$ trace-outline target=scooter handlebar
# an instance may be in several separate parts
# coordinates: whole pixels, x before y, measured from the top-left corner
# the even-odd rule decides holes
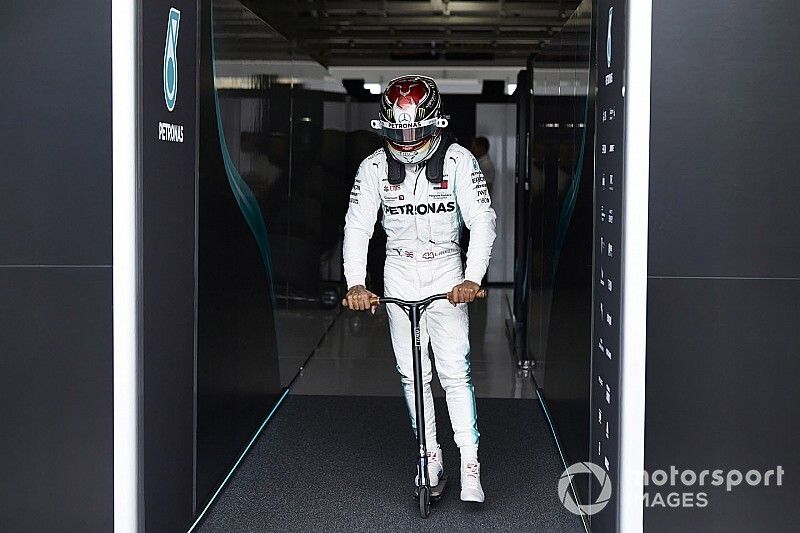
[[[370,306],[378,306],[384,300],[380,297],[376,296],[371,298],[370,299]],[[482,299],[486,297],[486,289],[480,288],[476,294],[476,298]],[[449,299],[450,292],[437,295],[432,299]],[[415,302],[410,302],[403,302],[409,304],[414,304]],[[342,303],[345,304],[345,302]]]

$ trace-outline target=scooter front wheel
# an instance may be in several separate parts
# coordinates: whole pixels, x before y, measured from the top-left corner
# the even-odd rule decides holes
[[[420,516],[423,518],[428,518],[430,514],[430,488],[426,486],[419,487],[419,506]]]

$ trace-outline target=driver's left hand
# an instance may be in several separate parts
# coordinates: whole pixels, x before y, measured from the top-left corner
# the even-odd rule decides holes
[[[474,301],[478,292],[480,289],[480,285],[472,281],[466,280],[461,283],[453,287],[453,288],[448,294],[448,300],[451,304],[455,305],[459,303],[470,303]]]

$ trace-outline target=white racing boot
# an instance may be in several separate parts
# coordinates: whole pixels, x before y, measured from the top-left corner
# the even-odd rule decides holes
[[[461,466],[461,491],[460,498],[462,501],[483,503],[485,499],[484,492],[481,485],[480,476],[480,465],[477,460],[472,459],[466,460],[462,459]]]
[[[439,447],[438,443],[435,449],[427,451],[428,467],[430,486],[434,487],[439,484],[439,479],[443,473],[443,465],[440,445]],[[415,478],[415,486],[419,485],[418,474]]]

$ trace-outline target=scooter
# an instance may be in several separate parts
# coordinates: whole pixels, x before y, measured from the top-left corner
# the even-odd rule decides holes
[[[410,320],[411,328],[414,384],[418,453],[418,468],[417,485],[414,492],[414,497],[418,500],[420,516],[427,519],[430,514],[430,503],[440,500],[447,484],[447,477],[444,473],[436,486],[431,487],[428,471],[427,449],[426,445],[423,390],[423,385],[420,334],[420,318],[429,305],[438,300],[448,299],[448,293],[441,293],[416,301],[409,301],[388,297],[375,297],[371,299],[370,304],[376,306],[382,304],[393,304],[405,311]],[[477,298],[483,298],[487,295],[485,289],[480,289],[476,295]]]

